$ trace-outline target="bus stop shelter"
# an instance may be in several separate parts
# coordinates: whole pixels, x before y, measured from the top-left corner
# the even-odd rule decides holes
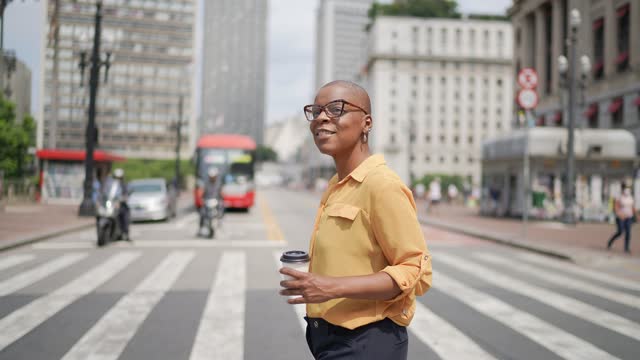
[[[84,150],[66,149],[42,149],[35,152],[40,164],[39,185],[40,201],[45,203],[68,204],[78,204],[82,201],[83,195],[83,184],[85,176],[85,162],[86,154]],[[126,160],[126,158],[98,150],[94,151],[94,178],[101,178],[110,171],[113,162]]]
[[[520,130],[496,139],[483,143],[481,213],[486,215],[505,216],[523,216],[523,198],[525,198],[523,170],[526,144],[528,140],[530,167],[530,191],[526,197],[529,203],[529,215],[534,218],[547,219],[558,219],[564,210],[564,199],[567,162],[567,128],[532,128],[527,132]],[[610,214],[612,207],[612,199],[620,193],[622,184],[627,183],[635,187],[634,192],[638,202],[640,193],[640,180],[635,172],[639,164],[636,152],[636,140],[629,131],[620,129],[576,129],[575,134],[576,201],[581,219],[588,221],[605,221]]]

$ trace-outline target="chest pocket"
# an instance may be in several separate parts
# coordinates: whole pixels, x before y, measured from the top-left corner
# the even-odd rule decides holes
[[[328,220],[335,220],[338,224],[342,224],[349,225],[355,220],[357,216],[361,209],[353,205],[345,204],[333,204],[327,208]]]

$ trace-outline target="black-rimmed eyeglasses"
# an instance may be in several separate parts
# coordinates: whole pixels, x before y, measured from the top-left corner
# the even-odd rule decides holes
[[[324,111],[329,118],[339,118],[345,113],[350,111],[345,109],[345,104],[352,106],[359,109],[355,111],[361,111],[368,115],[368,112],[359,106],[342,99],[338,99],[328,103],[323,106],[314,104],[304,106],[304,110],[305,116],[308,121],[312,121],[318,118],[323,111]]]

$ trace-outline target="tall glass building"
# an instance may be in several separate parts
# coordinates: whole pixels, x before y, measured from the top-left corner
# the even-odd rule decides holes
[[[227,133],[240,134],[250,136],[259,144],[263,143],[266,76],[266,61],[268,0],[217,0],[204,2],[203,60],[202,79],[202,112],[198,130],[200,134]]]
[[[105,68],[101,68],[100,85],[97,100],[98,149],[116,152],[127,157],[146,158],[174,158],[177,138],[176,124],[182,118],[182,149],[186,154],[195,144],[195,123],[192,118],[192,77],[194,58],[194,42],[196,0],[103,0],[101,55],[104,59],[107,52],[112,53],[108,81],[104,82]],[[59,9],[50,0],[47,10],[49,30],[44,39],[43,100],[42,112],[38,118],[38,148],[84,148],[89,98],[89,82],[90,66],[86,67],[83,74],[79,66],[82,52],[90,59],[94,30],[95,0],[60,0]],[[57,61],[54,47],[55,39],[54,33],[56,14],[59,27]]]

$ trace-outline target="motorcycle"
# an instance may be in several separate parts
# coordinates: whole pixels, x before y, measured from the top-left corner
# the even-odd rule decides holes
[[[97,245],[101,247],[106,245],[110,242],[116,241],[122,238],[123,234],[118,217],[121,210],[121,202],[122,200],[119,195],[119,185],[115,182],[105,194],[101,194],[98,198],[96,206],[96,217]]]
[[[214,238],[215,234],[215,229],[219,227],[221,222],[222,217],[224,212],[222,202],[218,199],[213,198],[205,200],[203,206],[201,216],[202,218],[200,228],[198,234],[199,236],[206,237],[210,239]]]

